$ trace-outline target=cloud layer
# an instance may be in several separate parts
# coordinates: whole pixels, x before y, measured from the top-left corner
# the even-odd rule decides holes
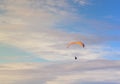
[[[30,63],[22,64],[24,63],[10,64],[1,64],[0,67],[0,83],[3,84],[29,84],[27,83],[31,84],[35,83],[36,84],[62,84],[81,84],[79,83],[86,84],[109,84],[107,83],[114,84],[119,84],[120,82],[120,67],[120,62],[118,61],[114,61],[100,60],[97,60],[93,61],[80,61],[57,63],[59,62],[52,63],[46,64],[48,63]]]

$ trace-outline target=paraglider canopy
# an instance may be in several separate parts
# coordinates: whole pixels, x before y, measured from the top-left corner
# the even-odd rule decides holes
[[[68,43],[67,48],[68,48],[72,45],[76,44],[82,46],[84,49],[85,46],[83,42],[79,41],[74,41],[76,42],[72,42]]]

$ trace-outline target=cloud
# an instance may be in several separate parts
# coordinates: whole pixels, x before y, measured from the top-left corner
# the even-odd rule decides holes
[[[72,0],[76,3],[78,3],[82,6],[84,6],[89,4],[88,0]]]
[[[75,40],[74,35],[70,35],[66,33],[59,31],[54,30],[56,31],[54,31],[49,29],[47,30],[42,30],[38,32],[34,31],[36,32],[18,32],[17,30],[17,33],[10,32],[2,33],[1,34],[1,42],[3,42],[9,44],[10,44],[19,48],[23,49],[23,50],[31,53],[38,57],[53,61],[60,60],[66,60],[70,59],[71,60],[75,58],[73,56],[77,55],[81,59],[93,59],[102,58],[101,56],[106,54],[106,51],[103,50],[104,47],[106,50],[106,46],[86,46],[85,50],[80,47],[76,48],[72,47],[68,49],[66,47],[67,43],[71,41]],[[111,51],[110,55],[112,53]],[[7,35],[5,34],[7,33]],[[97,51],[98,50],[100,51]]]
[[[42,84],[61,84],[59,83],[66,84],[75,84],[84,83],[82,84],[91,83],[98,83],[98,84],[103,82],[104,83],[113,83],[117,84],[120,83],[119,78],[120,75],[119,70],[120,62],[118,61],[112,61],[102,60],[86,61],[80,60],[82,61],[66,62],[48,63],[26,63],[8,64],[0,64],[0,82],[6,84],[29,84],[27,83],[31,84],[35,83],[37,84],[41,83]]]

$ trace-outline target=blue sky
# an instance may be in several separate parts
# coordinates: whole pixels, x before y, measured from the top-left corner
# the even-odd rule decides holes
[[[34,55],[31,53],[23,50],[14,46],[6,44],[1,43],[0,46],[0,51],[1,59],[0,63],[8,63],[12,62],[13,63],[17,63],[22,62],[23,64],[23,62],[27,63],[30,62],[28,63],[35,62],[48,62],[48,61],[43,59],[37,58],[33,58]]]
[[[90,83],[99,84],[120,84],[120,76],[119,71],[120,62],[119,64],[120,56],[120,24],[120,10],[119,12],[120,4],[119,6],[120,0],[0,0],[0,59],[0,84],[31,84],[35,83],[36,84],[79,84],[81,83],[86,84]],[[66,48],[67,44],[73,41],[81,41],[85,43],[85,48],[78,46],[73,46],[69,48]],[[78,61],[74,61],[74,56],[78,55]],[[67,79],[68,78],[72,81],[68,81]],[[43,76],[40,79],[41,74]],[[16,73],[13,75],[14,71]]]

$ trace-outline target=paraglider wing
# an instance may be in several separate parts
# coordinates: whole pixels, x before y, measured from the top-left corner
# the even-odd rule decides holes
[[[70,42],[67,47],[68,48],[72,45],[76,44],[82,46],[84,49],[85,46],[83,42],[79,41],[75,42]]]

